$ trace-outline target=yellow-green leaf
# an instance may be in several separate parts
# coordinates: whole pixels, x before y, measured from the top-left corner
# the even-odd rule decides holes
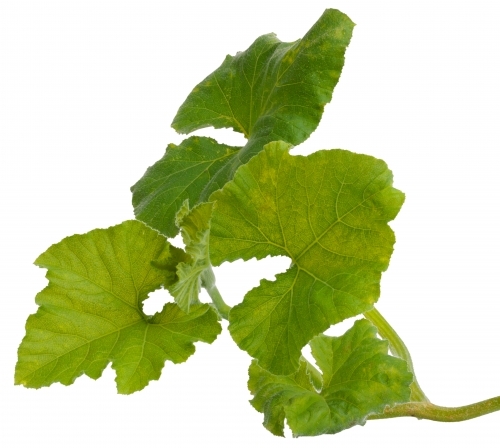
[[[327,9],[302,39],[290,43],[282,42],[273,34],[262,35],[246,50],[226,58],[221,66],[195,87],[180,108],[172,124],[178,132],[187,133],[209,126],[217,128],[229,127],[244,134],[249,141],[242,148],[230,147],[202,137],[188,138],[180,146],[170,145],[163,158],[147,170],[144,176],[132,187],[135,216],[168,236],[174,236],[177,230],[174,224],[175,214],[186,198],[192,206],[208,199],[211,193],[224,186],[233,176],[237,168],[263,149],[263,145],[272,141],[283,140],[296,145],[306,140],[319,124],[325,105],[330,102],[333,90],[338,82],[344,62],[344,55],[352,34],[354,24],[346,15],[337,10]]]
[[[167,236],[172,237],[178,233],[178,228],[175,222],[175,216],[186,199],[192,207],[198,204],[205,188],[221,168],[232,161],[240,148],[219,144],[213,139],[195,136],[185,140],[179,145],[169,144],[163,157],[147,170],[143,177],[131,188],[133,195],[132,201],[136,217]]]
[[[275,435],[283,436],[284,422],[285,418],[295,436],[314,436],[322,434],[333,434],[356,425],[363,425],[368,415],[382,412],[386,406],[409,401],[410,386],[414,376],[408,371],[406,363],[401,359],[388,355],[388,342],[376,338],[377,329],[365,319],[357,321],[342,337],[317,336],[310,343],[317,366],[322,370],[323,386],[317,391],[310,381],[311,367],[306,361],[302,360],[296,373],[286,376],[274,375],[263,369],[254,360],[249,371],[249,388],[254,397],[251,403],[255,409],[264,414],[264,426]]]
[[[68,385],[83,373],[96,380],[110,361],[116,372],[118,392],[128,394],[142,389],[152,380],[158,380],[166,359],[176,364],[185,361],[195,350],[193,343],[197,341],[212,343],[221,331],[216,312],[208,305],[195,305],[187,315],[176,304],[167,303],[162,311],[152,316],[145,315],[141,306],[149,293],[159,288],[165,282],[165,273],[151,264],[152,260],[169,260],[170,246],[164,237],[138,221],[127,221],[119,225],[105,229],[97,229],[82,235],[71,236],[52,246],[36,260],[35,264],[47,269],[48,286],[37,295],[38,311],[29,317],[26,326],[26,334],[19,348],[15,376],[15,383],[37,388],[57,382]]]
[[[286,255],[292,260],[290,270],[276,276],[276,281],[262,280],[260,286],[248,292],[241,304],[234,306],[229,315],[229,329],[238,346],[257,359],[261,366],[275,374],[290,374],[298,368],[301,350],[311,338],[327,329],[331,325],[369,310],[379,297],[381,272],[387,269],[395,240],[394,235],[387,223],[397,215],[405,195],[392,187],[392,174],[383,161],[371,157],[342,150],[319,151],[307,157],[288,155],[290,145],[276,141],[238,170],[233,180],[210,197],[215,204],[211,222],[210,253],[212,263],[216,266],[225,261],[265,257],[269,255]]]

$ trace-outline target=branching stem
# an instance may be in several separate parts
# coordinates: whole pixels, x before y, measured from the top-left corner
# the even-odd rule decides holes
[[[381,337],[388,340],[390,351],[395,355],[406,361],[410,372],[414,374],[414,380],[411,386],[411,401],[386,408],[383,413],[369,416],[367,420],[372,420],[402,417],[412,417],[443,422],[457,422],[471,419],[500,410],[500,396],[492,398],[479,402],[459,407],[442,407],[431,403],[417,382],[411,357],[407,347],[397,333],[377,309],[374,308],[363,315],[376,326]],[[215,284],[215,277],[211,268],[204,279],[204,285],[220,315],[227,320],[231,307],[225,303]],[[307,362],[312,381],[320,388],[321,374],[313,365]]]

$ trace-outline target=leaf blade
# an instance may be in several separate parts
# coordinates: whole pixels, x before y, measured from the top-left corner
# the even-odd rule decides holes
[[[303,38],[291,43],[282,42],[273,34],[262,35],[246,50],[234,56],[227,56],[222,65],[195,87],[178,111],[172,125],[178,132],[187,133],[205,127],[229,127],[244,134],[248,141],[243,148],[231,148],[208,139],[193,137],[186,140],[177,148],[170,144],[164,157],[146,171],[144,176],[132,187],[134,211],[136,217],[168,236],[174,236],[177,229],[174,224],[175,213],[186,198],[192,206],[208,200],[211,194],[232,179],[236,170],[262,150],[263,146],[271,141],[282,140],[296,145],[306,140],[316,128],[321,118],[325,105],[332,99],[332,92],[338,82],[344,62],[344,55],[350,40],[354,23],[340,11],[330,9],[325,11]]]
[[[262,258],[268,255],[285,255],[291,258],[292,266],[286,273],[278,275],[275,282],[264,281],[246,295],[242,303],[231,309],[229,330],[238,345],[273,373],[285,375],[298,369],[301,348],[314,336],[327,329],[330,325],[368,310],[379,297],[381,272],[387,269],[395,238],[387,222],[395,217],[404,199],[404,195],[392,187],[392,174],[383,162],[374,158],[341,150],[320,151],[307,157],[288,155],[289,145],[279,141],[267,145],[262,152],[239,170],[232,181],[210,197],[215,202],[209,246],[212,263],[216,266],[223,262],[239,259]]]
[[[275,435],[283,435],[284,419],[286,418],[294,436],[313,436],[323,434],[333,434],[356,425],[363,425],[370,414],[382,412],[385,407],[408,401],[410,397],[410,386],[413,377],[403,360],[389,355],[387,342],[376,338],[376,328],[363,318],[357,321],[342,337],[331,337],[323,335],[315,337],[310,343],[313,355],[318,365],[323,371],[323,389],[317,392],[308,379],[307,362],[301,361],[298,372],[287,376],[274,375],[263,369],[254,361],[249,371],[249,389],[254,396],[251,403],[257,411],[264,413],[264,426]]]
[[[185,140],[179,145],[169,145],[163,157],[149,168],[141,179],[130,188],[133,194],[132,201],[135,216],[168,237],[173,237],[179,232],[175,222],[175,215],[186,199],[193,206],[202,201],[202,193],[212,177],[229,161],[234,158],[240,148],[219,144],[213,139],[195,136]]]
[[[261,36],[245,51],[234,56],[227,56],[221,66],[196,86],[181,107],[171,125],[180,133],[189,133],[204,127],[230,127],[250,138],[269,136],[273,140],[284,140],[296,145],[305,140],[318,125],[324,107],[331,99],[333,90],[339,79],[344,61],[344,53],[350,41],[354,24],[346,15],[337,10],[327,9],[301,40],[290,43],[281,42],[273,33]]]
[[[173,304],[167,304],[160,315],[168,312],[173,315],[184,314],[186,331],[195,322],[207,331],[191,336],[173,348],[163,344],[163,354],[151,354],[152,337],[160,330],[165,334],[179,326],[168,321],[163,325],[158,316],[148,317],[142,312],[142,303],[151,291],[159,288],[164,280],[164,273],[151,265],[150,261],[168,255],[168,245],[165,239],[139,221],[128,221],[108,229],[96,229],[86,234],[69,237],[52,246],[35,261],[37,265],[48,269],[49,285],[36,296],[38,311],[27,319],[26,334],[19,348],[14,383],[37,388],[57,382],[68,385],[84,373],[95,379],[101,376],[103,370],[110,361],[117,372],[117,384],[119,393],[131,393],[146,386],[150,380],[159,378],[165,360],[180,362],[187,359],[194,351],[193,341],[212,342],[221,330],[215,312],[207,305],[201,305],[190,318]]]

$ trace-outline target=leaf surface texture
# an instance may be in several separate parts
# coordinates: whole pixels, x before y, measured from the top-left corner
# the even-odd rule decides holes
[[[254,361],[250,368],[249,388],[254,397],[251,403],[257,411],[264,413],[264,426],[275,435],[283,436],[284,422],[285,418],[295,436],[313,436],[327,433],[333,434],[356,425],[363,425],[368,415],[382,412],[386,406],[409,401],[410,387],[413,376],[407,369],[406,363],[401,359],[388,355],[388,343],[376,338],[377,329],[366,320],[355,321],[355,325],[341,337],[317,336],[310,343],[313,356],[322,372],[323,386],[318,390],[312,386],[310,365],[305,361],[301,361],[297,372],[287,376],[274,375],[263,369]]]
[[[231,160],[240,148],[220,144],[210,138],[194,136],[185,140],[179,145],[169,144],[163,157],[147,170],[143,177],[131,188],[133,195],[132,201],[136,217],[167,236],[172,237],[179,233],[175,220],[176,215],[186,199],[193,206],[199,202],[201,193],[217,172]]]
[[[225,261],[283,255],[290,257],[292,263],[287,272],[276,275],[276,281],[263,280],[258,287],[247,293],[242,303],[232,308],[229,317],[231,335],[240,347],[259,360],[260,366],[276,374],[290,374],[298,368],[301,350],[312,337],[324,331],[331,325],[369,310],[379,297],[381,272],[387,269],[395,240],[394,235],[387,223],[396,216],[404,200],[404,194],[392,187],[392,174],[383,161],[371,157],[342,150],[319,151],[307,157],[288,155],[290,144],[275,142],[267,145],[263,151],[239,169],[232,181],[211,196],[214,206],[209,244],[211,260],[215,267]]]
[[[158,259],[169,260],[171,247],[164,237],[138,221],[127,221],[119,225],[105,229],[97,229],[85,234],[71,236],[52,246],[36,260],[35,264],[47,269],[48,286],[37,295],[38,311],[29,317],[26,326],[26,335],[19,348],[15,377],[16,384],[37,388],[57,382],[67,385],[72,384],[78,376],[85,374],[94,379],[99,378],[110,361],[116,374],[118,392],[128,394],[142,389],[152,380],[158,379],[166,359],[176,363],[184,362],[195,350],[193,343],[197,341],[212,343],[221,331],[216,312],[208,304],[192,306],[189,315],[172,303],[167,303],[161,312],[149,317],[142,312],[142,302],[165,282],[165,273],[150,262]]]
[[[332,92],[339,79],[344,62],[344,55],[352,34],[353,24],[346,14],[328,8],[303,38],[291,43],[282,42],[273,34],[262,35],[246,50],[234,56],[227,56],[222,65],[195,87],[178,111],[172,125],[179,133],[188,133],[201,128],[212,126],[216,128],[228,127],[244,134],[248,141],[243,148],[230,147],[202,137],[189,138],[177,147],[170,145],[164,157],[147,171],[143,178],[132,187],[134,205],[136,217],[168,236],[173,236],[177,230],[174,224],[175,214],[185,199],[193,206],[208,199],[211,193],[225,185],[233,176],[237,168],[261,151],[264,145],[280,139],[296,145],[307,139],[319,124],[325,105],[332,99]]]

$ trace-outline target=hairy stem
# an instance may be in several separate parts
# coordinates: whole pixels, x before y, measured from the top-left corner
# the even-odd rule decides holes
[[[213,302],[218,311],[222,318],[228,320],[228,315],[231,308],[228,304],[225,303],[219,291],[214,284],[209,290],[207,287],[207,291]]]
[[[363,315],[378,328],[378,331],[381,337],[388,340],[391,353],[407,362],[409,372],[413,373],[414,379],[410,387],[411,391],[411,402],[429,402],[429,400],[419,385],[415,373],[411,356],[405,344],[396,332],[375,307],[373,309],[365,313]]]
[[[435,405],[429,402],[412,402],[401,404],[386,408],[383,413],[369,416],[369,420],[390,418],[403,417],[415,417],[419,419],[425,419],[443,422],[457,422],[471,419],[500,410],[500,397],[495,397],[483,401],[468,405],[459,407],[444,407]]]
[[[202,286],[206,289],[214,304],[221,317],[228,320],[228,315],[231,308],[228,304],[226,304],[216,286],[215,277],[211,266],[207,267],[202,274]]]

